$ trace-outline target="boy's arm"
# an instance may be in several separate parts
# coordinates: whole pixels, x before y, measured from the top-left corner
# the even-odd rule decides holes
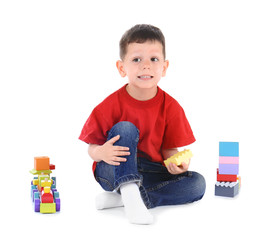
[[[120,137],[119,134],[111,139],[106,142],[105,144],[101,145],[93,144],[89,144],[88,153],[93,160],[97,162],[103,161],[111,165],[120,165],[120,162],[125,162],[126,158],[121,157],[124,156],[130,155],[129,149],[128,147],[116,146],[112,145],[117,141],[118,141]]]
[[[178,166],[174,163],[170,163],[167,167],[167,170],[172,174],[179,174],[183,173],[187,171],[189,167],[190,161],[189,162],[187,165],[184,161],[180,166]],[[165,160],[178,152],[178,149],[176,148],[172,148],[174,149],[162,149],[162,153],[163,157]]]

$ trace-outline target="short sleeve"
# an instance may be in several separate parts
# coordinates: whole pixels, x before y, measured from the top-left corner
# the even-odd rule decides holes
[[[101,145],[105,143],[107,138],[107,132],[108,130],[107,125],[108,125],[100,111],[96,108],[92,111],[92,113],[91,114],[84,125],[80,135],[79,139],[89,144],[96,144]]]
[[[171,116],[166,123],[162,148],[164,149],[168,149],[186,146],[196,141],[189,123],[186,117],[185,113],[183,109],[180,105],[175,103],[170,109],[168,115]]]

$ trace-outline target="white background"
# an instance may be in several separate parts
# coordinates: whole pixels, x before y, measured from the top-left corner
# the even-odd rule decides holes
[[[264,42],[264,5],[262,1],[225,1],[171,1],[167,0],[101,1],[11,1],[0,1],[0,149],[1,162],[0,217],[2,221],[0,235],[8,239],[23,237],[30,239],[39,239],[72,237],[76,239],[87,239],[93,237],[99,239],[142,239],[179,238],[190,239],[198,238],[227,239],[238,239],[242,237],[257,239],[263,237],[263,153],[263,118]],[[156,222],[150,226],[130,225],[124,215],[123,208],[101,211],[94,210],[94,197],[102,191],[93,178],[91,167],[92,162],[87,155],[87,145],[78,140],[81,129],[93,108],[107,96],[124,85],[127,81],[119,76],[115,66],[118,55],[118,42],[124,32],[137,23],[149,23],[161,28],[166,38],[167,48],[167,57],[170,61],[167,76],[161,80],[160,87],[178,100],[184,108],[197,140],[191,147],[194,155],[190,169],[203,173],[207,182],[207,191],[202,201],[184,206],[162,207],[151,210]],[[61,213],[47,215],[34,213],[30,198],[30,183],[32,176],[29,172],[33,167],[34,156],[48,155],[56,168],[53,174],[57,179],[62,205]],[[218,141],[240,141],[240,174],[242,178],[242,189],[238,197],[231,199],[214,197],[214,188],[218,158]]]

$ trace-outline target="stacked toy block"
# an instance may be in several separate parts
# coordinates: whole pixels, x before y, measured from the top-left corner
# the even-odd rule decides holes
[[[34,168],[29,172],[36,176],[35,176],[31,184],[31,194],[32,200],[34,204],[34,208],[35,212],[46,213],[54,213],[60,211],[60,200],[59,193],[56,188],[56,177],[50,177],[51,170],[55,170],[55,165],[50,164],[50,160],[49,157],[44,156],[40,157],[34,157]]]
[[[218,196],[233,197],[237,195],[239,191],[241,179],[238,175],[239,171],[239,143],[237,142],[219,142],[219,167],[217,170],[217,181],[215,185],[215,195]]]

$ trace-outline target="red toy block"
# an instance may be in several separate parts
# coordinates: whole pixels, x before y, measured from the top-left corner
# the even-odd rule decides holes
[[[55,165],[51,164],[50,165],[49,169],[51,170],[55,170]]]
[[[237,180],[237,175],[231,175],[223,174],[219,174],[219,169],[217,169],[217,181],[220,182],[236,182]]]
[[[41,202],[44,203],[53,203],[53,196],[51,192],[49,193],[44,193],[44,191],[42,191]]]

